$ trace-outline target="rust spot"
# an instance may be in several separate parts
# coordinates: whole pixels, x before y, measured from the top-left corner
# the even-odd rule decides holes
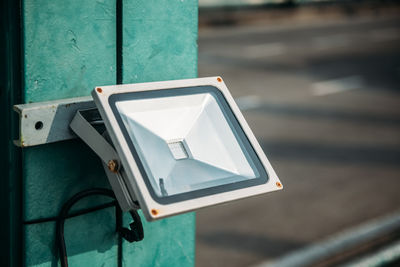
[[[98,93],[102,93],[102,88],[96,88],[96,89]]]
[[[222,80],[219,76],[217,79],[218,82],[222,82]]]
[[[152,209],[151,211],[152,215],[156,216],[157,214],[158,216],[159,211],[156,209]]]
[[[114,173],[117,173],[118,171],[118,164],[116,160],[110,160],[107,165],[109,170]]]
[[[280,188],[282,187],[282,184],[280,182],[276,182],[276,186]]]

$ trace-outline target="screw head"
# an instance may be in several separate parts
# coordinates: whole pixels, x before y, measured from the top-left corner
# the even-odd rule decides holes
[[[109,170],[114,173],[117,173],[118,171],[118,162],[115,160],[110,160],[107,165]]]
[[[157,209],[152,209],[151,211],[152,215],[156,216],[157,214],[158,216],[158,212],[159,213]]]

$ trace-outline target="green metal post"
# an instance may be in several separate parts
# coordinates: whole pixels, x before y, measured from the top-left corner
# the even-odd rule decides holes
[[[196,77],[197,73],[197,1],[193,0],[182,1],[72,0],[67,1],[23,0],[21,6],[21,47],[12,59],[18,59],[18,54],[22,55],[20,87],[16,85],[9,86],[8,96],[21,94],[25,103],[88,95],[95,85],[109,85],[121,82],[127,83]],[[20,225],[13,237],[21,239],[16,241],[8,234],[8,241],[2,241],[3,246],[11,245],[8,266],[19,266],[16,257],[20,256],[24,266],[58,266],[58,261],[55,246],[55,221],[50,219],[57,215],[62,204],[74,194],[88,188],[109,186],[98,158],[85,144],[78,140],[73,140],[22,149],[22,175],[18,176],[18,167],[11,166],[5,185],[11,186],[10,181],[19,186],[15,192],[3,189],[10,203],[3,203],[13,223],[6,224],[11,230]],[[119,240],[115,232],[115,217],[114,208],[108,208],[66,220],[65,235],[70,266],[182,266],[194,265],[195,221],[194,213],[179,216],[151,223],[144,222],[145,239],[139,243],[122,242],[122,250],[118,251]],[[18,150],[10,146],[11,134],[6,134],[1,141],[7,145],[5,153],[2,148],[1,157],[10,160],[18,156]],[[101,197],[92,197],[79,204],[77,209],[94,206],[109,200]],[[12,103],[2,93],[1,99],[10,109]],[[7,118],[6,126],[11,128],[12,124]],[[125,215],[124,222],[128,223],[130,218]],[[47,222],[34,221],[47,218]],[[21,198],[21,204],[16,203]]]
[[[123,40],[122,53],[123,57],[122,64],[122,83],[130,83],[190,78],[197,77],[197,20],[198,16],[197,9],[198,1],[194,0],[183,1],[179,0],[158,0],[154,1],[142,0],[123,0],[122,22]],[[195,214],[191,213],[175,217],[155,223],[145,223],[145,227],[147,239],[141,244],[130,246],[125,243],[123,248],[124,266],[189,266],[194,264]]]

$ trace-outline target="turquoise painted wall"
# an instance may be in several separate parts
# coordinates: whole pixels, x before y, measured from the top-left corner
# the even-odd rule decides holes
[[[116,25],[117,21],[116,1],[102,0],[53,0],[24,0],[22,4],[23,54],[23,98],[25,103],[88,95],[94,86],[116,84],[117,69],[122,70],[123,83],[128,83],[197,77],[197,0],[122,1],[122,28],[123,38],[122,47],[117,47]],[[79,139],[22,149],[22,217],[25,222],[36,219],[56,216],[63,202],[81,190],[94,187],[109,187],[99,160]],[[145,239],[139,243],[123,243],[123,266],[194,266],[195,242],[195,214],[191,213],[151,223],[144,222]],[[65,234],[70,266],[117,266],[117,236],[115,232],[114,207],[67,220]],[[54,245],[55,222],[24,225],[22,236],[23,242],[22,255],[25,266],[54,266],[58,265]],[[100,197],[93,197],[81,203],[76,209],[97,205],[107,200]],[[122,62],[117,66],[116,53],[122,49]],[[131,219],[125,216],[125,224]]]

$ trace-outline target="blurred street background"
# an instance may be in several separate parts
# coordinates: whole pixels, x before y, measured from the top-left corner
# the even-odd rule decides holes
[[[400,211],[400,4],[392,1],[290,2],[252,4],[248,1],[230,1],[230,7],[223,1],[200,0],[199,59],[199,77],[221,75],[230,90],[284,185],[285,190],[199,211],[197,215],[197,242],[196,263],[198,267],[219,266],[253,266],[278,260],[285,256],[326,239],[333,235]],[[387,239],[387,243],[399,240],[398,232]],[[337,265],[332,261],[320,266]]]

